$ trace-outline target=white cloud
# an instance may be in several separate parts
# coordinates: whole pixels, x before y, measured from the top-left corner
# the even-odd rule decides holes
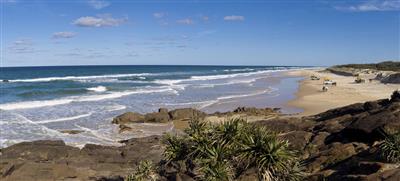
[[[100,0],[89,0],[88,3],[92,8],[97,9],[102,9],[111,5],[111,3],[106,1]]]
[[[8,47],[8,50],[13,53],[31,53],[35,52],[35,50],[33,46],[33,42],[29,39],[19,39],[15,41]]]
[[[182,19],[175,21],[179,24],[183,24],[188,25],[194,24],[193,20],[189,18],[184,18],[186,19]]]
[[[53,32],[52,38],[56,39],[63,38],[72,38],[76,36],[76,33],[72,32],[55,32],[54,34]]]
[[[383,1],[369,0],[371,1],[367,1],[360,4],[350,6],[342,7],[344,6],[340,6],[334,7],[338,10],[348,11],[359,12],[378,11],[399,11],[400,9],[400,0],[381,0]]]
[[[82,27],[101,27],[114,26],[118,26],[122,24],[127,21],[127,18],[114,18],[110,16],[112,15],[106,14],[104,15],[99,15],[95,17],[89,16],[81,17],[74,21],[73,24]]]
[[[155,18],[159,18],[157,19],[165,17],[167,14],[168,13],[160,12],[155,12],[157,13],[153,13],[153,17]]]
[[[228,16],[225,16],[224,19],[226,21],[244,21],[245,20],[244,16],[232,15]]]

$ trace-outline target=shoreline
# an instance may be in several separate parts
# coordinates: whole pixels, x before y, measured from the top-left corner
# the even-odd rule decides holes
[[[267,76],[258,79],[254,82],[254,86],[269,85],[268,91],[262,92],[260,94],[245,96],[240,96],[232,98],[217,100],[218,102],[202,108],[192,107],[208,114],[230,112],[239,107],[254,107],[259,109],[268,108],[279,108],[281,112],[280,116],[291,117],[298,117],[314,115],[331,109],[344,106],[355,103],[387,98],[399,86],[395,84],[383,84],[377,81],[371,83],[357,84],[353,83],[355,77],[349,77],[337,75],[332,73],[320,72],[321,68],[304,68],[306,69],[285,70],[285,71],[273,73],[272,76]],[[322,80],[316,81],[309,80],[309,75],[316,75],[321,78],[325,77],[329,77],[338,82],[338,85],[330,88],[329,92],[323,92],[320,90],[322,86]],[[113,135],[112,138],[118,138],[111,143],[112,145],[122,138],[128,139],[127,135],[118,133],[118,128],[111,124],[111,120],[106,126],[112,129],[107,135]],[[66,136],[74,138],[81,134],[90,134],[83,129],[67,129],[57,130]],[[139,132],[132,133],[132,138],[145,136],[144,131],[136,128],[143,126],[135,126],[134,130]],[[187,123],[174,121],[174,127],[179,130],[187,126]],[[250,122],[264,119],[258,116],[249,118]],[[136,110],[127,109],[122,112],[112,117],[111,119],[120,114]],[[148,132],[152,132],[155,136],[153,128],[149,127],[148,129],[141,128]],[[76,135],[67,134],[69,131],[78,132]],[[189,108],[187,107],[167,108],[171,110],[179,108]],[[212,119],[207,121],[220,120],[223,118]],[[79,142],[72,141],[73,146]],[[99,143],[102,145],[110,145],[106,143]],[[79,147],[86,143],[82,142]]]
[[[400,88],[400,86],[395,84],[383,84],[376,80],[369,82],[358,84],[354,83],[355,77],[349,76],[344,76],[320,71],[324,69],[317,69],[313,70],[296,70],[286,72],[287,76],[299,76],[304,78],[298,82],[298,88],[295,99],[288,101],[286,105],[302,109],[303,111],[292,116],[308,116],[324,112],[331,109],[340,107],[356,103],[371,101],[381,99],[389,98],[392,92]],[[337,82],[337,86],[328,86],[328,92],[322,92],[323,80],[325,76]],[[314,75],[321,78],[321,80],[311,80],[309,76]]]

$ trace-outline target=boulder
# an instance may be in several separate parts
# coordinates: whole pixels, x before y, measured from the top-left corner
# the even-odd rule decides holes
[[[169,115],[168,112],[155,112],[153,113],[149,113],[145,114],[144,119],[145,122],[160,123],[166,123],[170,121],[171,120]]]
[[[291,132],[280,135],[278,136],[281,138],[289,141],[289,145],[290,149],[299,150],[304,150],[305,147],[309,142],[312,136],[312,133],[304,131],[294,131],[292,132]]]
[[[341,131],[341,135],[349,141],[355,141],[372,143],[375,141],[384,139],[384,134],[381,134],[386,130],[384,129],[390,130],[394,130],[400,128],[400,114],[396,114],[388,110],[383,110],[375,114],[362,117],[360,117],[356,120],[351,123],[351,124]]]
[[[276,114],[279,109],[271,108],[265,108],[247,107],[239,107],[234,110],[233,109],[233,113],[240,113],[245,114],[249,116],[250,115],[256,116],[267,115]]]
[[[118,116],[113,119],[112,123],[117,124],[137,123],[141,123],[144,122],[144,116],[141,114],[134,112],[127,112],[123,114]]]
[[[365,111],[363,103],[355,103],[357,104],[352,104],[344,107],[333,109],[327,111],[316,115],[314,116],[316,121],[322,121],[338,117],[348,114],[351,115],[353,115],[361,113]]]
[[[172,120],[189,120],[199,118],[199,119],[203,119],[206,115],[207,114],[203,112],[192,108],[183,108],[181,109],[176,109],[169,112],[169,114]]]
[[[306,161],[307,163],[306,167],[308,171],[313,172],[317,172],[324,169],[335,165],[355,155],[360,152],[365,150],[368,148],[365,144],[357,143],[350,143],[344,144],[338,143],[334,143],[330,145],[328,149],[322,151],[315,156],[312,157]]]
[[[158,112],[161,113],[168,113],[168,109],[164,108],[159,108]]]
[[[391,94],[391,98],[390,101],[393,102],[400,102],[400,91],[399,90],[395,90],[397,91],[394,91],[392,95]]]
[[[274,131],[275,132],[280,132],[299,131],[306,131],[311,129],[315,124],[315,122],[307,119],[289,118],[281,118],[279,119],[263,120],[255,122],[254,124],[262,126],[264,126],[270,130]]]
[[[59,140],[39,140],[41,141],[25,142],[19,143],[6,148],[1,149],[1,159],[17,158],[35,161],[46,161],[55,159],[60,160],[66,158],[71,155],[76,154],[80,151],[78,148],[67,146],[63,141]]]
[[[400,73],[394,73],[392,74],[391,74],[381,79],[381,82],[384,83],[400,84]]]
[[[396,169],[387,170],[382,172],[378,172],[374,174],[368,175],[365,179],[365,180],[370,181],[384,180],[389,181],[399,181],[400,179],[400,168],[394,168]]]

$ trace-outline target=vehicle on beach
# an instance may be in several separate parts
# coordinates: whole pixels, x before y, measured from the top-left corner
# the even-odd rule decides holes
[[[314,75],[312,75],[310,76],[311,80],[320,80],[320,78]]]
[[[330,78],[329,77],[325,77],[324,80],[323,85],[331,85],[336,86],[337,85],[336,81],[334,81]]]
[[[365,79],[360,78],[362,77],[358,77],[355,79],[355,83],[365,83]]]

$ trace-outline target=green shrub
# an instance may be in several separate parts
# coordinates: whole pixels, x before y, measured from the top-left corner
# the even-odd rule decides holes
[[[386,136],[386,138],[382,144],[380,145],[381,155],[383,158],[390,162],[399,163],[400,163],[400,132],[397,132],[397,133]]]
[[[271,132],[264,128],[254,126],[241,119],[234,119],[215,125],[197,120],[191,121],[183,136],[174,136],[168,135],[163,139],[166,146],[164,156],[167,163],[173,162],[178,164],[183,163],[192,163],[191,166],[186,165],[187,171],[193,173],[201,180],[232,180],[241,174],[240,173],[250,167],[256,167],[260,180],[301,180],[302,174],[295,153],[288,148],[289,142],[278,139],[275,133]]]
[[[248,161],[248,165],[254,165],[257,167],[259,179],[262,180],[275,180],[279,179],[288,180],[300,180],[300,177],[296,177],[299,175],[293,175],[296,163],[297,163],[296,157],[293,151],[288,149],[289,143],[286,141],[278,139],[275,134],[269,131],[262,127],[258,127],[252,126],[251,132],[245,135],[242,142],[243,146],[240,155],[243,158]]]
[[[141,161],[138,166],[134,173],[130,175],[126,178],[126,181],[156,181],[158,177],[157,178],[156,170],[153,166],[153,164],[151,161],[145,160],[143,161]]]
[[[186,142],[185,138],[176,136],[174,135],[168,134],[164,137],[163,142],[166,146],[165,150],[163,155],[165,159],[168,163],[172,161],[175,161],[184,160],[188,153],[188,146],[186,145],[187,141]]]

